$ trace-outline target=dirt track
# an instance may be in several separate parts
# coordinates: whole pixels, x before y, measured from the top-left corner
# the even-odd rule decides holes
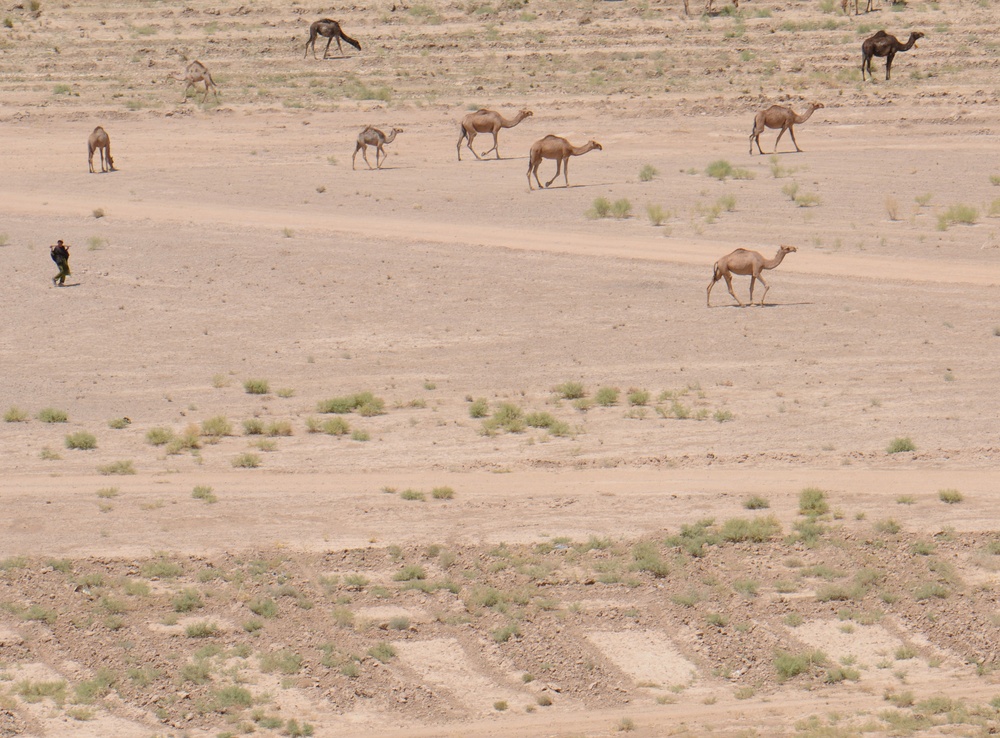
[[[0,736],[293,734],[307,723],[318,736],[559,735],[733,735],[982,732],[996,727],[996,474],[1000,418],[996,135],[1000,117],[990,36],[1000,18],[992,7],[916,3],[854,18],[799,4],[745,3],[739,14],[686,19],[671,4],[538,1],[519,3],[303,8],[86,2],[0,10],[0,133],[5,144],[0,257],[6,268],[2,409],[26,415],[1,427]],[[767,307],[736,308],[720,282],[704,305],[712,261],[739,245],[772,254],[780,242],[799,247],[772,273]],[[801,109],[812,99],[827,106],[795,130],[804,154],[747,155],[752,112],[775,101]],[[535,114],[500,136],[501,161],[456,161],[457,119],[480,105]],[[529,144],[549,132],[605,147],[571,161],[570,187],[529,193],[525,176]],[[881,26],[900,36],[921,27],[928,37],[895,58],[893,81],[859,82],[859,40]],[[327,62],[301,58],[308,21],[332,13],[364,49]],[[350,170],[353,139],[364,124],[403,128],[382,171]],[[178,103],[181,84],[164,79],[195,57],[209,65],[222,91],[221,104]],[[507,403],[554,424],[490,431],[469,410],[482,397],[490,415]],[[99,123],[110,132],[117,173],[91,176],[84,165],[86,136]],[[319,403],[366,391],[384,401],[381,413],[323,414]],[[54,289],[47,246],[60,237],[72,245],[70,287]],[[775,654],[820,650],[826,660],[783,682]],[[727,520],[769,521],[776,525],[761,543],[731,537]],[[591,219],[586,215],[598,197],[631,202],[631,218]],[[812,519],[798,510],[803,488],[824,489],[830,510]],[[938,223],[957,204],[977,208],[976,225]],[[93,433],[95,450],[67,449],[67,434]],[[741,172],[720,181],[705,170],[720,158]],[[125,460],[137,473],[110,477],[97,470]],[[65,410],[68,423],[41,423],[43,408]],[[555,391],[569,381],[584,386],[582,402]],[[248,379],[268,379],[268,394],[247,394]],[[228,436],[204,432],[220,416],[232,426]],[[916,450],[889,454],[889,443],[906,436]],[[346,420],[343,436],[322,431],[332,417]],[[614,403],[597,403],[600,388],[618,388]],[[704,550],[677,535],[701,529]],[[180,446],[150,444],[159,428]],[[661,226],[647,218],[647,204],[663,210]],[[746,510],[751,495],[767,500],[768,509]],[[958,490],[961,501],[945,505],[940,490]],[[64,680],[64,694],[33,693]],[[260,468],[233,467],[248,452]]]

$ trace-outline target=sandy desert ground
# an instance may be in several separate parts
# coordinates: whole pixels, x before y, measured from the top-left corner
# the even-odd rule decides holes
[[[998,7],[984,2],[912,2],[849,16],[834,3],[751,1],[684,16],[682,3],[531,0],[360,4],[339,8],[275,2],[41,2],[0,6],[0,261],[4,268],[0,450],[0,736],[669,736],[987,735],[1000,729],[997,491],[1000,331]],[[737,308],[721,281],[704,302],[714,260],[740,246],[772,255],[781,243],[798,247],[767,277],[767,306]],[[531,143],[549,133],[604,147],[571,160],[568,186],[530,192],[525,176]],[[481,106],[534,115],[499,135],[501,159],[456,158],[459,118]],[[773,156],[746,153],[754,112],[775,102],[801,109],[824,103]],[[893,79],[860,80],[860,41],[878,29],[927,36],[894,59]],[[334,17],[363,47],[325,60],[302,57],[310,21]],[[356,133],[366,125],[402,128],[381,171],[350,167]],[[180,101],[183,84],[167,77],[197,58],[212,70],[221,99]],[[116,172],[88,173],[86,137],[99,124],[109,131]],[[72,277],[57,289],[47,247],[59,237],[71,245]],[[624,217],[595,217],[602,197]]]

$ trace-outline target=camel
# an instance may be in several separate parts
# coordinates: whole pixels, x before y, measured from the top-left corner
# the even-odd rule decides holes
[[[338,21],[325,18],[312,22],[310,28],[310,35],[305,48],[304,59],[311,45],[316,59],[315,44],[318,36],[328,37],[328,41],[324,52],[323,59],[327,59],[327,53],[333,40],[337,39],[339,54],[344,57],[341,40],[345,41],[360,51],[362,46],[358,41],[350,37],[343,32]]]
[[[528,117],[533,115],[533,111],[521,109],[513,119],[506,119],[498,112],[487,109],[481,109],[465,116],[460,123],[460,137],[457,144],[458,158],[461,162],[461,148],[463,141],[467,141],[467,146],[479,160],[492,151],[496,151],[496,158],[500,159],[497,140],[498,131],[502,128],[512,128]],[[483,153],[481,158],[471,146],[477,133],[491,133],[493,137],[493,147]]]
[[[101,172],[115,171],[114,163],[111,155],[110,146],[110,140],[109,136],[101,126],[97,126],[88,138],[88,160],[90,173],[96,173],[92,162],[95,150],[99,152],[101,168]]]
[[[841,0],[841,6],[844,13],[849,14],[848,8],[849,0]],[[873,12],[873,0],[867,0],[866,13]],[[859,15],[859,0],[854,0],[854,5],[855,15]]]
[[[202,103],[206,102],[210,89],[214,95],[217,102],[218,99],[217,87],[213,80],[209,71],[200,61],[195,60],[188,65],[183,76],[173,74],[167,75],[175,80],[187,82],[184,90],[184,94],[181,102],[186,102],[188,95],[188,89],[194,87],[197,91],[196,83],[201,82],[205,83],[205,94]]]
[[[781,128],[775,143],[775,153],[779,141],[785,131],[789,131],[797,152],[802,152],[795,139],[793,127],[796,123],[802,124],[809,119],[815,110],[825,107],[822,103],[811,103],[805,113],[799,115],[789,108],[778,105],[773,105],[767,109],[756,113],[753,129],[750,135],[750,155],[752,155],[753,146],[756,141],[759,152],[763,155],[759,142],[759,137],[766,128]]]
[[[355,161],[357,152],[361,150],[365,161],[369,169],[372,169],[366,154],[368,145],[376,147],[376,168],[380,169],[388,154],[384,150],[384,145],[393,141],[398,133],[402,133],[404,129],[396,128],[392,128],[391,132],[388,136],[382,131],[371,126],[367,126],[358,134],[356,147],[352,159],[352,171],[355,167]],[[379,158],[381,152],[381,164]]]
[[[580,147],[574,147],[564,138],[552,135],[548,135],[534,143],[530,150],[527,174],[529,186],[529,191],[533,189],[531,181],[532,173],[541,190],[542,186],[537,174],[538,169],[542,159],[555,159],[557,163],[557,169],[554,177],[545,184],[545,188],[549,187],[563,169],[565,185],[568,188],[568,161],[571,156],[578,156],[595,149],[602,150],[602,146],[592,139]]]
[[[761,296],[760,305],[763,306],[765,297],[769,287],[761,275],[762,270],[776,268],[782,261],[786,254],[797,251],[796,246],[781,245],[775,257],[769,260],[765,259],[759,252],[738,248],[715,262],[713,269],[713,277],[707,289],[707,304],[711,308],[710,297],[713,286],[720,279],[725,279],[729,292],[742,308],[746,305],[737,297],[732,288],[732,275],[751,275],[750,292],[750,304],[753,305],[753,294],[755,283],[758,279],[764,286],[764,292]]]
[[[894,57],[897,52],[907,51],[914,47],[917,39],[924,37],[925,33],[917,31],[911,32],[907,42],[903,44],[895,37],[888,34],[883,30],[879,30],[870,37],[864,40],[862,46],[862,60],[861,69],[864,82],[866,67],[870,81],[874,81],[871,68],[872,57],[886,57],[886,81],[890,80],[891,65]]]

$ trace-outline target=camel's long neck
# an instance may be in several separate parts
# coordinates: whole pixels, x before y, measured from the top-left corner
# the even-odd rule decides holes
[[[586,153],[592,150],[594,148],[593,143],[589,142],[579,147],[571,147],[571,154],[574,156],[578,156]]]
[[[911,49],[914,45],[917,40],[917,36],[911,32],[910,36],[907,42],[899,48],[899,51],[907,51]]]
[[[780,248],[778,252],[772,259],[763,261],[763,269],[773,269],[779,265],[788,252]]]
[[[800,124],[806,122],[817,108],[810,106],[805,112],[799,115],[795,115],[795,122]]]
[[[397,135],[397,130],[393,129],[386,137],[385,135],[384,143],[391,143]]]
[[[500,123],[502,128],[508,128],[513,127],[520,123],[526,116],[522,113],[520,113],[512,119],[507,119],[500,115]]]

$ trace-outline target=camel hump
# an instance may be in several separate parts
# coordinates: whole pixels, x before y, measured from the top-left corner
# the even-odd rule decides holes
[[[319,23],[336,23],[338,22],[328,18],[323,18],[316,22]]]
[[[871,38],[883,37],[888,35],[886,31],[883,28],[872,35]]]

